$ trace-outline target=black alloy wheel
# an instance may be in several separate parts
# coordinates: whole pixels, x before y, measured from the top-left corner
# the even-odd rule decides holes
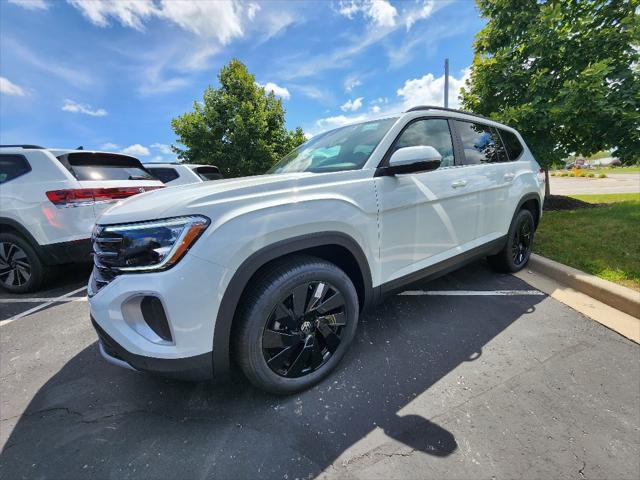
[[[527,259],[529,258],[532,245],[534,226],[530,217],[521,217],[516,227],[515,233],[512,245],[512,256],[514,265],[518,267],[524,264]]]
[[[358,294],[350,277],[336,265],[323,259],[308,255],[296,254],[272,262],[252,278],[241,299],[233,331],[233,356],[247,378],[258,388],[276,394],[289,394],[305,390],[325,378],[340,362],[348,350],[356,332],[360,310]]]
[[[494,255],[487,257],[489,264],[497,271],[508,273],[513,273],[518,271],[525,267],[528,262],[531,255],[533,246],[536,226],[533,214],[528,209],[521,209],[515,214],[509,229],[503,248]]]
[[[31,277],[32,267],[26,252],[17,244],[9,241],[2,241],[0,244],[0,281],[5,288],[12,290],[27,285]]]
[[[341,344],[341,336],[347,321],[345,309],[345,300],[342,294],[335,286],[323,281],[302,283],[291,290],[273,309],[267,320],[262,336],[263,355],[269,367],[280,376],[294,378],[306,375],[325,365]]]

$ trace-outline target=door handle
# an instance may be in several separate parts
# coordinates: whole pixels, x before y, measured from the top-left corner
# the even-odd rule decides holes
[[[466,180],[456,180],[458,181],[454,181],[451,185],[452,188],[461,188],[466,186],[467,182]]]
[[[509,182],[513,180],[515,176],[515,174],[511,173],[507,173],[503,175],[505,176],[503,177],[506,182]]]

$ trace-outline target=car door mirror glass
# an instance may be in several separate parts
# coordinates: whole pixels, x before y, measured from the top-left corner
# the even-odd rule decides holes
[[[442,161],[442,157],[438,151],[432,146],[411,146],[400,148],[393,153],[389,160],[388,167],[385,168],[385,174],[390,175],[434,170],[438,168]]]

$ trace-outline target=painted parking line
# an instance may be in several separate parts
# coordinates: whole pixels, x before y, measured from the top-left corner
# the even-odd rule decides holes
[[[532,295],[543,296],[547,294],[537,290],[499,290],[485,291],[483,290],[479,291],[457,290],[448,291],[444,290],[424,291],[426,290],[409,290],[401,293],[398,295],[413,296],[509,296]]]
[[[0,299],[0,304],[7,303],[33,303],[48,302],[54,300],[55,297],[29,297],[27,298],[18,298]],[[83,297],[68,297],[58,301],[62,302],[81,301],[86,301],[89,299],[85,296]]]
[[[8,319],[0,321],[0,327],[10,324],[14,321],[31,314],[43,309],[55,303],[68,301],[69,298],[78,293],[86,289],[88,287],[84,286],[82,287],[67,293],[58,297],[48,299],[43,303],[25,311],[20,313],[13,316]]]
[[[537,290],[494,290],[490,291],[448,290],[436,290],[432,291],[420,290],[409,290],[398,294],[405,296],[524,296],[528,295],[539,296],[543,296],[547,294]],[[87,297],[72,296],[87,288],[82,287],[78,289],[58,297],[52,298],[22,298],[0,299],[0,303],[17,303],[44,302],[39,305],[18,314],[8,319],[0,321],[0,327],[45,308],[54,303],[73,302],[87,301]]]

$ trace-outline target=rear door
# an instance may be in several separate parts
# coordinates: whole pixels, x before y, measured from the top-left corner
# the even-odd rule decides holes
[[[138,159],[125,155],[96,152],[73,152],[57,158],[67,167],[78,181],[82,188],[94,192],[94,212],[96,217],[115,201],[150,190],[165,186],[149,172],[144,167]]]
[[[480,243],[485,243],[504,235],[503,228],[505,216],[512,216],[506,211],[510,208],[509,195],[509,188],[515,175],[512,166],[507,162],[508,158],[500,137],[495,127],[478,122],[472,121],[455,120],[454,125],[460,140],[464,156],[462,169],[468,181],[469,190],[479,199],[476,237]]]
[[[407,276],[462,253],[472,247],[476,231],[476,220],[479,206],[478,197],[471,188],[464,168],[459,166],[459,153],[451,134],[450,121],[444,118],[430,118],[413,119],[398,136],[385,156],[385,160],[398,148],[414,146],[433,146],[442,156],[441,166],[435,171],[377,177],[376,182],[380,206],[380,255],[382,266],[382,278],[391,281]]]

